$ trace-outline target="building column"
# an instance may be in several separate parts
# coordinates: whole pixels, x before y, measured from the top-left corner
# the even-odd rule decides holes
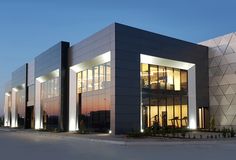
[[[196,98],[196,72],[195,65],[191,67],[188,71],[188,97],[189,113],[189,128],[192,129],[196,129],[197,127],[197,115]]]
[[[78,126],[78,118],[77,111],[78,113],[76,105],[77,104],[76,101],[76,87],[77,89],[76,80],[76,72],[74,70],[70,69],[69,78],[69,131],[75,131],[79,129]]]
[[[41,116],[41,85],[40,81],[36,80],[35,81],[35,129],[41,129],[43,128],[43,124]]]
[[[12,90],[12,104],[11,111],[12,115],[11,119],[12,117],[11,123],[11,127],[14,127],[12,128],[17,127],[18,127],[18,120],[17,115],[16,100],[16,95],[17,91],[14,87]]]

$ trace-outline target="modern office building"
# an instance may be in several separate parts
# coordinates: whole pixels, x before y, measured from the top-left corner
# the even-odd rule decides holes
[[[5,95],[5,126],[66,131],[75,131],[86,128],[93,131],[102,132],[111,132],[114,134],[121,134],[133,131],[140,131],[157,123],[161,126],[178,127],[187,127],[191,129],[202,128],[207,127],[209,105],[208,47],[199,44],[195,44],[120,24],[114,23],[86,39],[72,46],[67,42],[60,42],[38,56],[31,62],[24,65],[12,73],[11,85],[6,86]]]

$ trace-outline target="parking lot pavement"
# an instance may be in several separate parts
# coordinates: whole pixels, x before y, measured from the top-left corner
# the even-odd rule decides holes
[[[7,130],[0,130],[0,158],[9,159],[40,160],[45,159],[68,160],[85,160],[89,159],[104,160],[108,159],[115,160],[136,160],[157,159],[161,158],[178,160],[189,159],[193,160],[202,158],[205,159],[209,159],[220,160],[228,158],[234,158],[236,150],[236,140],[228,141],[214,141],[197,143],[195,142],[188,142],[182,143],[175,141],[171,143],[167,143],[163,141],[158,141],[150,145],[148,140],[146,145],[142,144],[147,140],[141,140],[142,143],[135,143],[135,139],[126,143],[107,143],[105,138],[96,140],[96,138],[82,138],[75,136],[66,136],[62,134],[50,134],[30,132]],[[119,142],[128,142],[119,140]],[[140,142],[140,140],[136,141]]]

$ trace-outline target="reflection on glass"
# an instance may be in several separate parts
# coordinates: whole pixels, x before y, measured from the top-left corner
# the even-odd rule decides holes
[[[107,63],[98,65],[83,71],[77,73],[77,86],[78,86],[78,83],[82,82],[83,86],[82,92],[81,93],[78,87],[77,87],[77,102],[79,122],[78,121],[79,128],[86,128],[93,131],[108,131],[110,128],[110,87],[111,75],[110,64],[109,62]],[[87,81],[88,88],[87,91],[85,85]],[[86,78],[86,74],[87,76],[89,78]],[[89,81],[92,80],[91,82]]]
[[[44,129],[53,130],[57,129],[59,128],[59,124],[58,122],[60,113],[59,98],[59,78],[57,77],[42,83],[41,84],[41,99],[42,111],[43,127]]]

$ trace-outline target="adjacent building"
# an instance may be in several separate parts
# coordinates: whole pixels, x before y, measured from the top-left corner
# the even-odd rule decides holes
[[[209,98],[210,116],[215,122],[217,128],[222,128],[224,127],[229,128],[231,127],[236,128],[236,33],[232,33],[202,42],[201,44],[209,47]]]
[[[72,46],[69,42],[60,42],[39,55],[31,62],[24,65],[12,73],[12,77],[11,84],[6,86],[5,93],[5,126],[51,130],[66,131],[77,131],[85,128],[95,132],[111,132],[114,134],[121,134],[133,131],[142,131],[146,128],[157,124],[164,127],[187,127],[191,129],[202,128],[208,127],[209,111],[211,114],[211,102],[209,106],[209,73],[208,68],[212,66],[208,64],[208,47],[198,44],[188,42],[146,31],[120,24],[114,23],[86,39]]]

